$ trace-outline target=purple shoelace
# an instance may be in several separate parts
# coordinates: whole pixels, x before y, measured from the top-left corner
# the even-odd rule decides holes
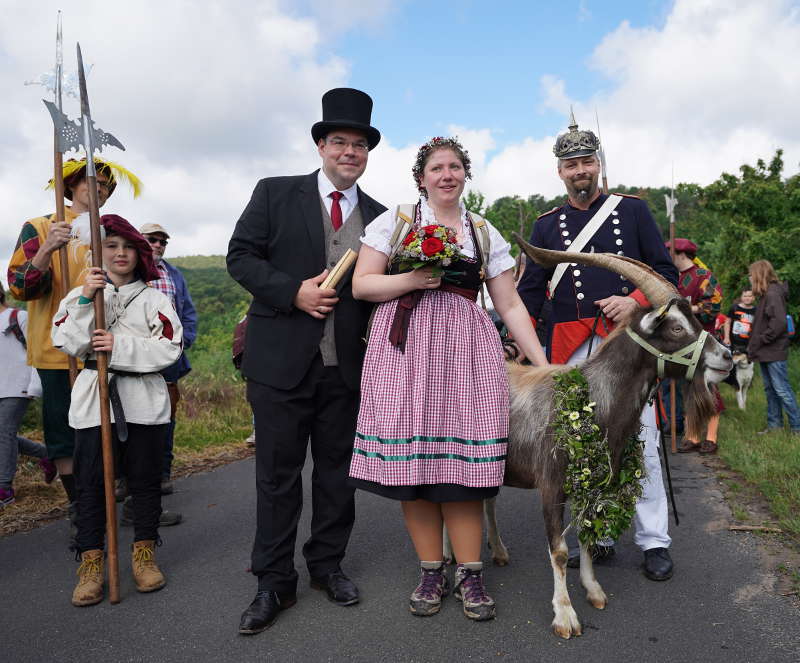
[[[424,570],[421,581],[415,593],[419,597],[427,600],[440,598],[442,582],[442,574],[440,570]]]
[[[480,604],[488,601],[483,582],[481,573],[468,570],[466,570],[466,574],[461,583],[463,596],[471,604]]]

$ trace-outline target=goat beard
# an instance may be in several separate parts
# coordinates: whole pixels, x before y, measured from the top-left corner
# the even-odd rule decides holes
[[[685,431],[685,438],[694,441],[700,441],[705,439],[705,433],[709,421],[716,413],[716,404],[715,399],[704,379],[693,380],[683,394],[684,403]]]

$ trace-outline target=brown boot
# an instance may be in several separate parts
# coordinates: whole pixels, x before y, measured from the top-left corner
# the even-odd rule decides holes
[[[73,592],[72,599],[72,604],[79,607],[93,605],[102,601],[104,597],[104,556],[102,550],[96,549],[86,551],[81,554],[82,561],[77,572],[79,579],[78,583]]]
[[[133,545],[132,564],[132,569],[135,582],[139,592],[150,592],[158,590],[165,586],[166,582],[165,578],[155,562],[154,549],[155,551],[155,541],[151,540],[135,541]]]

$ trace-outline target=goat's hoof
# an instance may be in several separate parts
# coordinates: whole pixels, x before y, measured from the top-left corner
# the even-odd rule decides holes
[[[571,607],[560,615],[555,617],[552,623],[553,632],[558,636],[564,639],[568,639],[573,635],[577,637],[582,635],[582,628],[576,614]]]
[[[595,608],[599,610],[604,610],[608,603],[608,600],[604,592],[600,589],[599,593],[591,594],[587,594],[587,599],[591,605]]]
[[[507,566],[509,563],[509,556],[507,551],[499,551],[493,554],[492,559],[494,565],[501,567]]]

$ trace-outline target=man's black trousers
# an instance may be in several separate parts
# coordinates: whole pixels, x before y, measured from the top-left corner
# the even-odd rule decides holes
[[[147,425],[128,423],[128,440],[123,443],[117,439],[116,428],[112,423],[113,446],[115,453],[117,474],[127,478],[133,509],[134,541],[156,540],[158,536],[158,526],[161,513],[161,493],[160,488],[165,440],[169,424]],[[77,535],[76,540],[78,552],[104,548],[106,519],[101,438],[100,427],[75,430],[74,474],[77,490]]]
[[[293,564],[298,521],[301,513],[303,498],[301,474],[309,441],[313,460],[311,536],[302,548],[311,577],[322,576],[337,570],[344,555],[354,521],[354,489],[347,484],[360,396],[342,381],[338,367],[325,367],[319,354],[298,387],[284,391],[250,380],[246,392],[255,415],[256,445],[257,529],[252,555],[252,571],[259,579],[259,589],[288,593],[295,592],[298,576]]]

